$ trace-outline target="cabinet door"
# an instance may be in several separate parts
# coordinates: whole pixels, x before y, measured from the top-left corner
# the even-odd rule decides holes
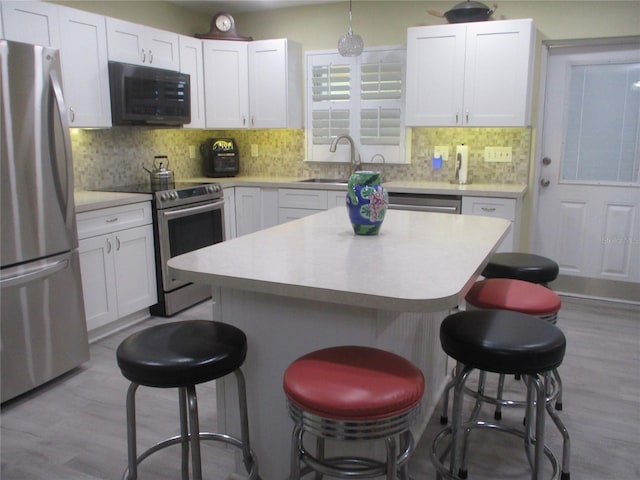
[[[205,100],[206,122],[207,128],[248,128],[248,81],[247,42],[203,40],[203,55],[205,86]]]
[[[180,67],[179,46],[179,36],[175,33],[157,29],[146,27],[144,32],[145,38],[143,47],[147,49],[147,64],[158,68],[179,71]]]
[[[475,126],[526,126],[530,124],[530,105],[532,81],[535,30],[531,19],[470,23],[467,27],[465,80],[464,87],[464,125]]]
[[[407,126],[455,126],[460,125],[463,108],[463,98],[465,59],[465,25],[442,25],[444,26],[414,27],[408,29],[407,40],[407,65],[405,122]]]
[[[262,220],[261,189],[257,187],[235,187],[236,228],[236,233],[238,237],[250,233],[257,231],[262,229]]]
[[[59,7],[61,60],[65,93],[69,110],[69,119],[71,127],[111,127],[111,114],[105,17],[69,8]]]
[[[189,74],[191,85],[191,122],[184,125],[184,128],[194,128],[201,129],[205,128],[204,82],[203,73],[202,50],[202,41],[195,38],[179,35],[180,55],[180,72]]]
[[[4,30],[4,38],[14,41],[58,48],[60,46],[58,18],[58,6],[50,3],[42,2],[31,2],[19,1],[11,2],[1,1],[1,5]]]
[[[115,283],[115,273],[113,259],[113,235],[104,235],[79,240],[79,253],[85,310],[88,330],[90,331],[118,319],[116,288]]]
[[[148,56],[148,52],[144,46],[144,27],[130,22],[107,17],[106,22],[107,34],[108,56],[109,60],[133,64],[142,65],[146,63]]]
[[[117,232],[114,234],[116,283],[118,303],[118,315],[121,317],[145,308],[157,303],[157,294],[155,272],[155,262],[153,242],[153,230],[151,225],[147,225]]]
[[[461,214],[484,216],[502,218],[512,221],[510,230],[497,249],[498,252],[513,252],[515,248],[515,241],[517,234],[516,199],[481,197],[470,197],[464,196],[462,200]]]
[[[248,46],[249,94],[249,110],[250,114],[249,127],[254,128],[296,128],[301,126],[300,90],[301,86],[301,54],[296,43],[283,39],[250,42]]]

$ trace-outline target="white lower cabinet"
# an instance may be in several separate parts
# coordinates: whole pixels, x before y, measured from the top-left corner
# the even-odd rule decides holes
[[[328,191],[308,189],[310,190],[300,189],[278,189],[278,222],[283,223],[310,215],[327,209],[328,205]]]
[[[278,198],[276,189],[263,188],[257,187],[235,187],[235,202],[236,236],[240,236],[255,232],[273,226],[277,224]]]
[[[507,235],[498,247],[497,252],[512,252],[516,250],[518,235],[517,208],[517,203],[515,199],[484,197],[477,197],[463,196],[461,213],[463,214],[503,218],[511,221],[511,227]]]
[[[88,331],[90,331],[157,303],[157,294],[155,276],[155,262],[150,201],[120,207],[116,207],[80,213],[77,215],[81,272]]]

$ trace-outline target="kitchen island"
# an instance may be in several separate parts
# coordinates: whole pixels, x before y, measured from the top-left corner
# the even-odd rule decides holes
[[[173,258],[169,262],[170,271],[176,278],[212,285],[214,319],[235,325],[247,333],[249,349],[244,367],[247,383],[251,437],[259,461],[261,478],[272,480],[285,479],[288,475],[291,423],[287,414],[282,384],[284,369],[296,358],[315,349],[344,344],[370,345],[396,352],[417,364],[424,372],[427,387],[420,420],[414,430],[417,437],[421,435],[447,380],[447,360],[440,347],[438,331],[441,320],[456,308],[510,227],[506,219],[393,210],[388,211],[379,236],[354,236],[345,208],[335,208],[320,213]],[[233,377],[219,382],[217,398],[219,425],[231,433],[238,434],[238,416]]]

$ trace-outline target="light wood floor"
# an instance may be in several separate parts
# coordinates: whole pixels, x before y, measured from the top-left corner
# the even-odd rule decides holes
[[[115,350],[120,341],[133,331],[166,320],[152,318],[136,326],[93,344],[91,348],[91,360],[77,370],[29,394],[3,405],[1,413],[1,479],[6,480],[87,480],[120,478],[126,463],[126,446],[124,400],[128,382],[120,375],[115,360]],[[567,355],[560,370],[564,383],[564,409],[560,414],[571,434],[571,479],[576,480],[640,480],[640,307],[611,303],[564,298],[558,324],[566,334],[568,341]],[[469,471],[469,480],[528,479],[527,465],[520,443],[510,436],[493,432],[474,432],[480,434],[472,438],[472,461]],[[177,396],[174,390],[141,389],[138,394],[138,442],[146,447],[169,434],[177,434]],[[179,459],[177,447],[173,448],[148,459],[140,471],[140,478],[152,480],[179,479]],[[410,471],[414,480],[435,478],[430,459],[431,439],[440,428],[437,410],[411,461]],[[233,465],[232,451],[213,446],[205,448],[205,476],[210,480],[226,479]],[[199,386],[201,426],[215,429],[215,384]],[[183,313],[177,318],[211,318],[206,302]],[[559,434],[547,422],[548,443],[557,455],[561,455]],[[504,421],[521,422],[521,412],[513,409],[504,413]],[[510,388],[519,389],[518,384],[510,380]]]

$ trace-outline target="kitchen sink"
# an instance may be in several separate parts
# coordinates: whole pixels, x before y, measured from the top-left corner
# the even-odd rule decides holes
[[[348,179],[340,179],[328,178],[314,177],[316,178],[311,178],[297,181],[299,182],[304,183],[310,183],[333,184],[348,184]]]

